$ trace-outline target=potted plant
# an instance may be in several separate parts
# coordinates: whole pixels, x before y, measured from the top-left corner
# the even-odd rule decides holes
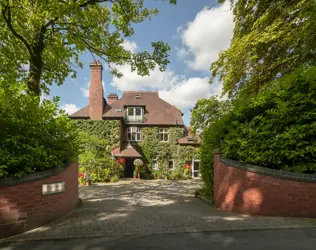
[[[143,161],[140,159],[135,159],[134,162],[135,169],[134,170],[134,179],[136,174],[137,178],[140,178],[140,169],[143,165]]]

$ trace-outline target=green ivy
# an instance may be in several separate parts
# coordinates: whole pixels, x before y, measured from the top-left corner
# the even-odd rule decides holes
[[[142,142],[138,143],[133,143],[133,145],[142,156],[146,159],[147,165],[150,171],[153,172],[156,177],[163,178],[170,178],[171,173],[168,168],[168,159],[174,159],[174,171],[178,171],[178,173],[180,169],[183,173],[183,165],[194,158],[199,158],[199,152],[196,147],[188,146],[180,146],[177,141],[184,136],[184,127],[169,127],[169,142],[163,142],[159,141],[158,132],[158,127],[144,127],[142,130]],[[153,158],[158,160],[159,169],[156,171],[152,171],[152,162]]]
[[[105,139],[108,141],[111,150],[119,146],[120,140],[120,121],[118,120],[99,120],[101,121],[95,120],[73,120],[74,124],[82,131],[86,133],[91,136],[95,136],[99,138],[100,139]]]

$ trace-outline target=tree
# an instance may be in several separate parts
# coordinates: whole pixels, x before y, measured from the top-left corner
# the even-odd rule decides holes
[[[169,46],[163,42],[152,42],[153,53],[146,52],[134,53],[123,48],[124,38],[134,34],[133,23],[139,23],[149,19],[154,15],[158,13],[157,9],[144,8],[142,0],[52,0],[48,1],[38,0],[26,1],[16,0],[0,0],[0,27],[0,58],[1,62],[0,69],[0,77],[8,79],[17,79],[27,81],[28,92],[39,96],[42,90],[48,93],[48,86],[54,82],[60,85],[70,73],[72,77],[76,77],[74,66],[82,67],[82,63],[78,59],[80,54],[86,50],[102,58],[112,68],[111,73],[120,76],[120,74],[112,65],[131,64],[131,70],[141,75],[148,75],[150,71],[159,65],[160,70],[164,70],[169,61],[167,57]],[[175,4],[176,0],[170,0],[170,3]]]
[[[211,65],[213,78],[218,76],[224,83],[223,94],[228,93],[229,97],[233,97],[242,92],[246,97],[259,92],[262,87],[271,83],[271,81],[291,72],[296,68],[302,65],[308,66],[315,65],[316,59],[316,49],[315,45],[316,37],[316,2],[313,0],[276,0],[272,1],[262,0],[240,0],[238,1],[232,1],[235,25],[234,34],[230,48],[221,53],[218,60]]]
[[[192,130],[193,134],[194,133],[202,134],[203,131],[225,114],[230,111],[231,107],[231,103],[227,100],[219,100],[217,96],[212,96],[208,99],[207,98],[199,99],[195,105],[195,106],[191,111],[191,117],[190,126]]]

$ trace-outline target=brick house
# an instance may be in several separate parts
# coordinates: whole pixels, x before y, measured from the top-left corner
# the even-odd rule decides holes
[[[119,147],[113,149],[112,154],[116,159],[121,158],[125,158],[125,162],[124,173],[125,177],[132,177],[133,169],[133,162],[135,158],[142,158],[142,156],[135,147],[135,143],[141,143],[143,138],[142,131],[145,127],[157,127],[159,140],[162,143],[169,143],[169,131],[172,127],[183,128],[183,134],[181,138],[177,139],[178,146],[183,147],[189,146],[196,148],[200,146],[200,139],[192,136],[188,127],[184,125],[182,112],[174,106],[161,99],[157,91],[150,92],[148,91],[124,91],[120,99],[116,93],[110,93],[105,100],[102,82],[102,65],[98,60],[90,64],[91,74],[91,78],[89,90],[89,105],[69,116],[72,119],[109,120],[118,120],[120,125],[120,138]],[[192,176],[196,178],[199,174],[199,161],[196,159],[189,160],[192,167]],[[174,169],[174,159],[168,159],[168,167],[170,170]],[[153,158],[152,163],[153,169],[159,169],[158,161]]]

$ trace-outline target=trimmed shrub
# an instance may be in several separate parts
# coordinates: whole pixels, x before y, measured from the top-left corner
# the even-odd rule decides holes
[[[296,70],[292,73],[277,80],[271,86],[249,100],[238,100],[232,112],[229,131],[224,137],[223,152],[223,157],[234,159],[246,163],[254,164],[270,168],[309,173],[316,173],[316,66],[308,69],[301,68]]]

